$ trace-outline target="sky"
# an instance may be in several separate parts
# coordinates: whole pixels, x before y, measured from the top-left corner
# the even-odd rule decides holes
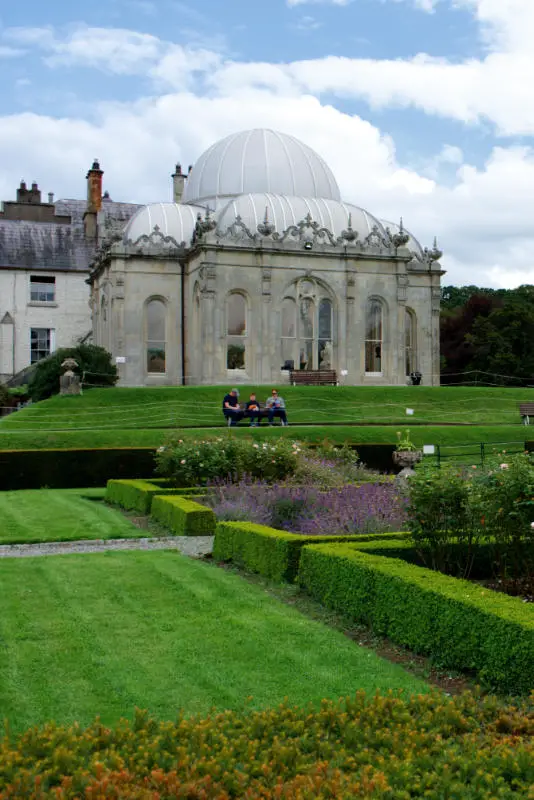
[[[17,4],[0,0],[0,200],[13,200],[21,178],[58,197],[85,198],[85,174],[96,157],[104,170],[104,186],[114,200],[144,203],[172,200],[171,174],[176,163],[192,164],[209,145],[232,132],[266,126],[296,136],[313,148],[331,165],[344,198],[382,218],[403,223],[424,246],[431,246],[435,235],[443,252],[444,284],[513,288],[534,280],[534,0],[237,0],[94,0],[89,4],[28,0]]]

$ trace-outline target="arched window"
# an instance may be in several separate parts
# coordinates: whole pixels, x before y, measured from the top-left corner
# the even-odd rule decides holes
[[[381,302],[376,299],[371,299],[368,303],[366,315],[365,363],[365,372],[369,374],[382,375],[383,339],[383,307]]]
[[[328,295],[328,291],[324,285],[307,276],[292,284],[281,304],[281,354],[284,369],[314,370],[319,369],[333,369],[335,328],[334,319],[334,304]]]
[[[296,304],[294,298],[286,298],[282,301],[281,310],[281,354],[284,369],[295,370],[297,333]]]
[[[245,297],[240,293],[235,292],[229,295],[227,301],[227,369],[240,369],[244,370],[246,367],[246,348],[247,326],[247,306]]]
[[[164,301],[157,299],[153,299],[148,302],[146,306],[146,320],[145,324],[146,336],[147,373],[158,374],[165,373],[166,369],[166,307]]]
[[[408,376],[417,370],[416,336],[416,320],[415,313],[410,309],[406,309],[405,314],[405,349],[406,375]]]

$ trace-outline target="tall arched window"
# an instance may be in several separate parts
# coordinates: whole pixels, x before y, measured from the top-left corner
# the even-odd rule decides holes
[[[240,293],[235,292],[229,295],[227,301],[227,369],[240,369],[244,370],[246,367],[246,348],[247,326],[247,306],[245,297]]]
[[[312,278],[307,277],[295,282],[289,287],[281,305],[281,354],[284,369],[314,370],[319,369],[333,369],[335,328],[334,319],[334,305],[325,286]]]
[[[284,369],[295,369],[297,333],[297,326],[296,303],[294,299],[286,297],[282,302],[281,309],[281,355]]]
[[[416,335],[416,320],[415,313],[410,309],[406,309],[405,314],[405,349],[406,375],[408,376],[417,370]]]
[[[381,302],[376,299],[371,299],[368,303],[366,315],[365,363],[365,372],[369,374],[382,375],[383,344],[383,307]]]
[[[146,320],[145,324],[146,336],[146,346],[147,372],[153,374],[158,374],[165,373],[166,369],[166,307],[164,301],[157,299],[153,299],[148,302],[146,306]]]

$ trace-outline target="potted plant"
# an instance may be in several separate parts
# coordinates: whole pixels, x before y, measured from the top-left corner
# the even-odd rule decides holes
[[[397,432],[397,443],[396,448],[392,455],[394,463],[403,468],[399,474],[403,478],[414,474],[414,465],[420,461],[423,455],[422,450],[415,445],[409,438],[410,431],[406,429],[404,437],[401,432]]]

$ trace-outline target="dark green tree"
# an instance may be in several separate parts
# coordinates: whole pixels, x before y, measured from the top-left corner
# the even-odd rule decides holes
[[[91,345],[83,344],[72,348],[63,348],[56,351],[50,356],[37,363],[30,379],[28,391],[31,398],[34,402],[42,400],[60,392],[60,377],[62,373],[61,364],[67,358],[74,358],[78,364],[77,372],[83,380],[83,386],[113,386],[118,378],[117,368],[111,361],[111,355],[104,348]]]

